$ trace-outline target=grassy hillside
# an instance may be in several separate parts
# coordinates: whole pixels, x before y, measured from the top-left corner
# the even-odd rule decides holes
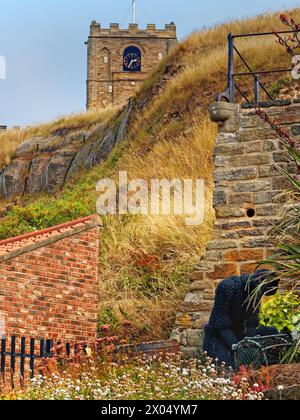
[[[206,183],[206,215],[204,224],[196,228],[185,226],[183,218],[158,216],[154,217],[134,216],[104,218],[104,227],[101,235],[100,300],[100,323],[111,323],[117,327],[121,320],[129,319],[143,337],[150,338],[167,337],[174,320],[174,314],[188,287],[190,273],[202,254],[209,239],[214,218],[212,206],[212,177],[214,140],[217,128],[209,121],[207,109],[217,93],[225,89],[226,84],[227,48],[226,44],[228,32],[241,33],[268,31],[282,28],[277,15],[268,15],[248,20],[235,22],[193,34],[177,46],[168,58],[160,65],[146,82],[136,98],[136,103],[126,142],[116,148],[108,160],[102,165],[94,168],[90,173],[82,175],[77,181],[67,185],[63,191],[50,197],[46,196],[24,199],[7,212],[0,225],[0,239],[41,228],[95,212],[97,195],[95,185],[98,180],[105,177],[117,178],[118,171],[127,170],[131,178],[140,178],[148,180],[152,178],[204,178]],[[258,42],[255,38],[240,41],[240,48],[255,69],[290,66],[290,59],[284,50],[276,44],[274,36]],[[97,123],[98,115],[80,117],[85,125]],[[2,162],[11,156],[15,140],[1,139],[6,144],[12,143],[8,153],[1,156]],[[249,79],[241,83],[243,89],[249,91],[253,81]],[[78,120],[73,118],[66,124],[78,127]],[[300,22],[300,9],[291,12]],[[20,140],[32,134],[20,132]],[[45,127],[34,129],[37,136],[40,130],[50,130]],[[271,89],[275,81],[266,79]],[[61,121],[55,124],[62,128],[66,122]]]

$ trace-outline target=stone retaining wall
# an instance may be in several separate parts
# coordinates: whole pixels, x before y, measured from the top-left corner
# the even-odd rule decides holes
[[[173,339],[179,340],[184,351],[191,356],[197,355],[200,347],[203,328],[208,319],[213,305],[216,286],[227,277],[255,272],[259,263],[272,253],[272,245],[269,239],[269,232],[278,222],[285,199],[279,194],[289,186],[287,181],[274,166],[278,165],[296,175],[297,168],[287,155],[276,132],[256,114],[255,109],[245,109],[236,104],[216,103],[211,107],[211,119],[219,124],[219,132],[216,139],[214,180],[215,184],[214,203],[216,218],[212,239],[207,246],[207,251],[192,276],[190,290],[181,306],[176,322],[176,328],[172,335]],[[285,129],[294,140],[300,139],[300,102],[281,101],[275,104],[265,104],[265,111],[271,119]]]

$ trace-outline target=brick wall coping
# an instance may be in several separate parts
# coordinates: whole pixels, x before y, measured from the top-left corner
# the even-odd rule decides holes
[[[30,252],[34,250],[58,241],[65,238],[102,225],[100,217],[94,215],[78,219],[73,221],[58,225],[42,230],[29,233],[12,238],[0,241],[0,263],[20,255]]]

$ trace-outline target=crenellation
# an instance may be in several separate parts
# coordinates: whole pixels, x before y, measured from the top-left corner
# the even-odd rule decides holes
[[[148,38],[157,37],[175,39],[177,39],[177,29],[175,24],[166,24],[164,28],[157,28],[155,24],[147,24],[146,28],[139,28],[139,25],[136,23],[130,23],[128,28],[120,28],[119,23],[110,23],[109,28],[102,28],[101,24],[96,21],[93,21],[90,26],[90,37],[96,36],[97,37],[109,37],[112,35],[116,37],[124,37],[129,36],[133,34],[138,37],[150,37]]]
[[[154,24],[147,24],[147,28],[146,31],[150,33],[152,33],[156,31],[156,25]]]
[[[119,24],[117,23],[111,23],[110,26],[110,32],[111,34],[116,33],[118,33],[120,29],[119,26]]]

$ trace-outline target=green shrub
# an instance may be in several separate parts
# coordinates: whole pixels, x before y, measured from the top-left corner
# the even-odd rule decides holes
[[[262,305],[260,316],[260,321],[262,325],[267,326],[272,326],[276,328],[280,332],[287,333],[291,333],[296,330],[300,333],[300,299],[297,295],[290,293],[282,294],[278,292],[275,296],[265,299]]]

